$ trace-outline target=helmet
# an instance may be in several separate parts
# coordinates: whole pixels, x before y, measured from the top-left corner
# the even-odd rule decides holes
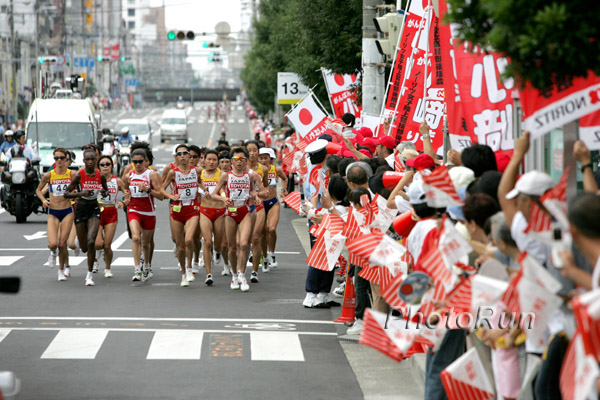
[[[122,136],[128,136],[129,132],[130,131],[128,127],[123,127],[120,132]]]
[[[12,137],[14,134],[15,133],[11,130],[7,130],[5,133],[5,137]]]
[[[22,130],[17,130],[14,135],[15,140],[18,141],[21,137],[25,136],[25,132]]]

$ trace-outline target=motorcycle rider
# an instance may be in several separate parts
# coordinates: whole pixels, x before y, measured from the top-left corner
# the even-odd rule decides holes
[[[20,146],[22,150],[22,156],[28,159],[30,162],[37,158],[36,154],[32,147],[26,143],[26,135],[24,131],[20,130],[14,134],[15,144],[12,146]],[[7,154],[9,162],[12,156],[10,151]]]
[[[11,130],[7,130],[4,135],[5,136],[5,140],[0,147],[0,152],[7,152],[7,148],[8,149],[12,148],[15,144],[14,137],[14,132]]]
[[[123,127],[121,130],[120,135],[118,139],[118,144],[123,144],[121,143],[126,142],[130,144],[134,142],[136,140],[131,136],[130,131],[131,130],[127,127]]]

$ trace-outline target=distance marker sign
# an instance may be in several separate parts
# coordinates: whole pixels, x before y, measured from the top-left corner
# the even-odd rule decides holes
[[[295,104],[308,93],[308,87],[303,84],[299,76],[295,73],[283,72],[278,72],[278,76],[277,83],[278,87],[277,92],[278,104]]]

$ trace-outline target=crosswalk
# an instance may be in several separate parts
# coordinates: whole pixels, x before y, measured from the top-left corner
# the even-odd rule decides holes
[[[0,354],[9,346],[13,351],[20,347],[19,353],[23,357],[50,360],[94,360],[101,354],[104,347],[114,347],[120,345],[119,341],[122,337],[112,334],[119,332],[139,332],[140,342],[144,342],[143,353],[132,355],[133,358],[144,358],[148,360],[198,360],[218,357],[244,359],[255,361],[306,362],[301,337],[305,334],[306,340],[310,341],[310,335],[336,336],[336,333],[326,332],[305,332],[257,331],[216,331],[196,329],[151,329],[119,328],[115,329],[93,328],[0,328]],[[39,347],[32,346],[36,349],[31,351],[27,341],[32,337],[21,334],[28,331],[41,331],[52,340],[39,355]],[[124,344],[123,352],[129,351]],[[148,345],[149,334],[151,339]],[[38,337],[38,341],[44,341]],[[139,352],[140,348],[134,350]]]

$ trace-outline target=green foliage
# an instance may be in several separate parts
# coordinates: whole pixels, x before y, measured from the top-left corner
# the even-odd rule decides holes
[[[600,75],[600,25],[597,20],[600,10],[600,2],[583,0],[559,1],[555,0],[447,0],[450,10],[446,20],[460,25],[459,38],[487,48],[492,48],[506,55],[510,60],[510,64],[505,73],[521,82],[529,81],[535,87],[539,89],[547,88],[556,83],[568,82],[575,77],[585,77],[590,70]]]
[[[241,76],[250,100],[260,113],[264,113],[274,108],[276,89],[277,72],[294,72],[300,75],[306,85],[310,87],[318,84],[315,93],[324,104],[328,105],[326,98],[326,91],[320,68],[330,69],[337,73],[354,73],[361,70],[362,22],[362,0],[261,0],[259,7],[259,19],[254,21],[255,35],[252,46],[245,59],[246,64]]]

